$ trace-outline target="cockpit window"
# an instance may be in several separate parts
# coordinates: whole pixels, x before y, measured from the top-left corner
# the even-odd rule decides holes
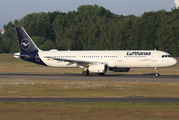
[[[162,55],[162,58],[171,57],[171,55]]]

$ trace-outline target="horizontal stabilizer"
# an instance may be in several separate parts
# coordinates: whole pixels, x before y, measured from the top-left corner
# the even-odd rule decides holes
[[[16,58],[27,57],[31,57],[28,55],[20,55],[20,53],[15,53],[14,56]]]

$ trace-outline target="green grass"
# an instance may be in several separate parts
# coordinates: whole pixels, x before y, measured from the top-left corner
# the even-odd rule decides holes
[[[70,80],[41,80],[19,79],[5,79],[1,78],[0,81],[0,96],[3,97],[18,97],[16,96],[23,97],[50,97],[48,96],[55,97],[120,97],[133,96],[154,97],[173,97],[178,98],[179,96],[179,83],[177,82],[142,82],[138,81],[134,82],[130,81],[129,82],[121,81],[113,81],[107,80],[103,81],[97,80],[93,81],[93,80],[86,81]]]
[[[97,119],[104,120],[120,120],[118,119],[125,120],[141,120],[145,119],[152,120],[178,120],[179,116],[179,111],[178,113],[179,105],[179,104],[161,103],[0,103],[0,119],[7,120],[12,120],[10,119],[17,120],[39,120],[37,119],[44,120],[50,120],[48,119],[58,120],[67,119],[72,120],[70,119],[77,120],[99,120]]]

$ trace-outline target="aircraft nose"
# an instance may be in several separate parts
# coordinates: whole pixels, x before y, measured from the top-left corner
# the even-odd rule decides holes
[[[173,57],[172,64],[172,65],[176,65],[177,64],[177,60],[174,58]]]

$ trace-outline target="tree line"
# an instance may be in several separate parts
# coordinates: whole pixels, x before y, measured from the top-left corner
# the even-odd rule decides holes
[[[70,49],[71,50],[144,50],[155,49],[165,51],[169,53],[173,56],[179,56],[179,9],[172,8],[170,12],[163,10],[147,12],[143,13],[141,16],[129,15],[128,16],[120,15],[115,14],[101,6],[95,5],[83,5],[78,7],[77,11],[72,11],[65,13],[58,11],[51,12],[45,13],[45,12],[28,14],[19,20],[10,21],[8,24],[4,26],[5,33],[2,35],[0,35],[0,53],[14,53],[20,51],[17,35],[15,27],[23,27],[31,37],[40,49],[45,50],[55,49],[64,50]]]

